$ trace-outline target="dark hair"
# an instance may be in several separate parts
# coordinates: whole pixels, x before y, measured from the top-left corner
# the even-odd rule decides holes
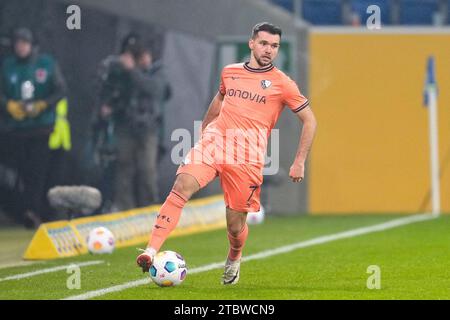
[[[20,27],[13,30],[12,40],[14,44],[16,42],[19,40],[25,41],[31,43],[33,43],[33,34],[31,30],[27,28],[23,27]]]
[[[262,22],[255,25],[252,30],[252,38],[255,38],[257,35],[259,31],[264,31],[269,32],[269,33],[274,35],[278,34],[280,37],[281,39],[282,31],[280,27],[279,29],[279,27],[267,22]]]
[[[140,59],[145,53],[147,51],[145,46],[143,44],[139,43],[135,45],[130,47],[128,51],[136,60]]]
[[[133,51],[136,47],[140,46],[141,38],[138,34],[134,32],[131,32],[125,36],[121,42],[120,53],[123,53],[129,51]]]

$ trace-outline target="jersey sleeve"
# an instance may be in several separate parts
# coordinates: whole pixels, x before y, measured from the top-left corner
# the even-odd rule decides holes
[[[283,103],[289,107],[294,113],[298,112],[309,106],[309,101],[306,97],[302,95],[296,83],[292,79],[288,78],[285,83],[283,93]]]
[[[224,81],[224,77],[225,69],[223,69],[221,73],[221,75],[219,87],[219,91],[221,95],[225,96],[226,92],[225,82]]]

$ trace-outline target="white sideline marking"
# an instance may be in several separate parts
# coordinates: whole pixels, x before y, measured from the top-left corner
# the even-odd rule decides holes
[[[242,262],[266,258],[271,256],[289,252],[302,248],[353,237],[374,232],[378,232],[413,223],[437,218],[438,217],[427,213],[418,215],[410,216],[403,218],[396,219],[383,223],[366,227],[363,227],[334,234],[322,236],[308,240],[277,248],[263,251],[258,253],[247,256],[242,259]],[[61,300],[84,300],[89,299],[135,287],[148,284],[152,281],[150,278],[133,281],[118,285],[102,289],[90,291],[83,294],[66,297]],[[225,263],[221,262],[216,262],[189,270],[188,274],[192,274],[204,272],[223,267]]]
[[[25,278],[31,277],[42,274],[54,272],[67,269],[69,266],[76,265],[80,267],[100,264],[105,262],[102,260],[94,260],[96,261],[91,261],[78,263],[74,263],[56,267],[38,270],[31,272],[9,276],[4,278],[0,278],[0,282],[4,281],[13,280],[17,280]]]
[[[0,270],[3,269],[10,268],[27,266],[34,265],[43,265],[47,262],[45,261],[19,261],[19,262],[1,263],[0,264]]]

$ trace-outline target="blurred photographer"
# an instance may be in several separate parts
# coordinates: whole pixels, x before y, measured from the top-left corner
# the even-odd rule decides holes
[[[104,134],[97,135],[103,143],[97,144],[97,149],[104,150],[103,155],[107,154],[111,155],[108,169],[104,171],[102,192],[108,194],[106,198],[112,198],[114,203],[113,210],[125,210],[158,202],[157,171],[159,122],[161,121],[161,112],[160,107],[156,102],[160,95],[161,78],[151,76],[149,72],[152,63],[149,49],[144,46],[136,34],[131,34],[124,39],[120,56],[110,56],[102,62],[100,74],[100,96],[97,126],[103,125],[103,130],[97,131]]]
[[[49,179],[52,174],[52,158],[54,154],[49,148],[49,137],[53,130],[56,117],[56,104],[66,96],[66,85],[56,60],[48,54],[39,54],[37,46],[35,46],[32,32],[25,28],[19,28],[14,31],[12,38],[13,54],[5,58],[1,67],[0,82],[0,115],[3,134],[8,142],[10,151],[9,156],[15,166],[21,181],[17,186],[17,193],[21,207],[15,218],[30,227],[36,227],[43,221],[48,221],[52,219],[46,196],[46,192],[49,186]]]
[[[142,53],[137,61],[137,68],[133,75],[133,82],[137,89],[136,93],[138,102],[134,107],[129,109],[128,117],[131,130],[123,134],[132,143],[130,149],[134,154],[134,159],[136,170],[136,184],[137,188],[136,203],[137,206],[143,206],[152,203],[159,203],[158,172],[158,162],[160,158],[160,153],[165,151],[163,140],[165,104],[171,95],[171,90],[161,61],[154,61],[152,52],[149,45],[143,48]],[[126,187],[118,185],[119,190]],[[125,160],[126,161],[133,161],[133,159]]]
[[[102,204],[99,212],[108,212],[117,210],[113,205],[114,197],[114,187],[117,162],[117,147],[116,126],[123,122],[124,114],[124,110],[129,106],[131,98],[131,91],[129,75],[127,70],[135,67],[135,57],[138,53],[135,47],[138,39],[136,35],[130,33],[122,42],[119,55],[111,55],[105,58],[100,64],[97,74],[97,103],[98,107],[95,113],[92,126],[92,135],[89,144],[88,153],[91,149],[93,153],[93,162],[94,168],[90,171],[96,174],[98,183],[96,183],[102,194]],[[88,159],[91,156],[87,154]]]

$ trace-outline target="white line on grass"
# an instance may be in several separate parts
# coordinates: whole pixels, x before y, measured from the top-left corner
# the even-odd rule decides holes
[[[96,261],[91,261],[78,263],[74,263],[66,265],[50,268],[38,270],[31,272],[14,275],[3,278],[0,278],[0,282],[4,281],[13,280],[17,280],[25,278],[31,277],[42,274],[54,272],[64,270],[71,266],[76,265],[79,267],[94,265],[100,264],[105,262],[102,260],[94,260]]]
[[[19,262],[0,263],[0,270],[3,269],[10,268],[27,266],[36,265],[45,265],[46,261],[17,261]]]
[[[413,223],[437,218],[438,217],[427,213],[396,219],[379,224],[366,227],[363,227],[334,234],[322,236],[308,240],[264,251],[244,257],[242,260],[243,262],[248,261],[267,258],[268,257],[293,251],[298,249],[312,246],[343,239],[350,238],[369,233],[382,231]],[[148,284],[151,282],[150,278],[146,278],[129,282],[122,284],[102,289],[91,291],[78,295],[70,296],[62,300],[84,300],[89,299],[139,286]],[[224,263],[222,262],[217,262],[188,270],[188,274],[192,274],[204,272],[223,267]]]

